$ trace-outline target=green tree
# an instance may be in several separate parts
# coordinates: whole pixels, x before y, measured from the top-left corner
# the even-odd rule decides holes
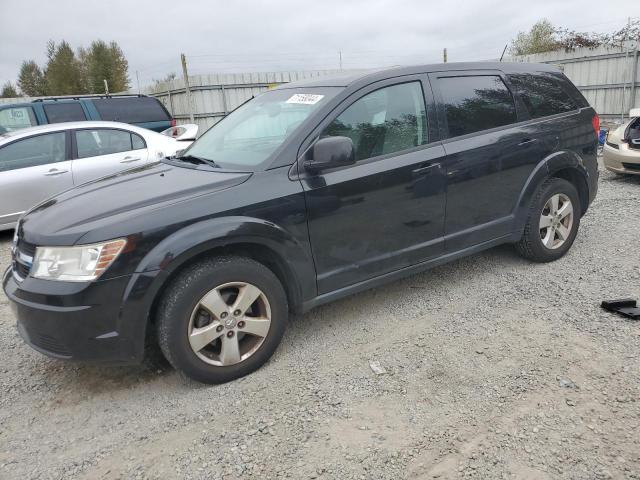
[[[519,32],[516,37],[512,42],[510,48],[511,55],[523,55],[547,52],[555,50],[561,46],[556,37],[556,28],[546,19],[542,19],[533,25],[529,32]]]
[[[8,82],[3,85],[2,90],[0,94],[0,98],[14,98],[19,96],[19,95],[16,89],[11,82]]]
[[[44,96],[47,92],[45,75],[33,59],[22,63],[17,83],[22,93],[28,96]]]
[[[76,57],[70,46],[65,40],[56,45],[53,41],[49,41],[47,48],[48,61],[45,71],[45,75],[47,86],[47,93],[50,95],[69,95],[86,93],[86,89],[83,83],[83,70],[80,62]]]
[[[121,49],[116,42],[107,43],[101,40],[97,40],[92,42],[88,49],[79,49],[79,57],[83,66],[82,70],[82,74],[87,90],[91,93],[104,93],[104,80],[107,80],[110,92],[117,92],[127,90],[130,84],[128,74],[128,63]]]

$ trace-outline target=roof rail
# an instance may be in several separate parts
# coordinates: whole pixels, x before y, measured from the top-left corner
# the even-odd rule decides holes
[[[102,98],[110,98],[143,97],[147,97],[147,95],[137,94],[89,94],[85,95],[78,95],[60,96],[40,98],[33,100],[34,102],[56,101],[61,100],[77,100],[81,99]]]

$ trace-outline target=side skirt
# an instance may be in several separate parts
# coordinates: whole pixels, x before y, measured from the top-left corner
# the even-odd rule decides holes
[[[443,255],[439,257],[375,277],[331,292],[328,292],[308,301],[303,303],[302,308],[303,313],[308,311],[316,307],[353,294],[391,282],[450,262],[457,259],[503,244],[514,241],[514,237],[511,233],[461,250]]]

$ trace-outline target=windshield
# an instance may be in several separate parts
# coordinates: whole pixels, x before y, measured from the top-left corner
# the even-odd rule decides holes
[[[238,108],[201,136],[184,154],[213,161],[221,167],[245,170],[253,170],[266,160],[307,117],[339,92],[342,88],[332,87],[314,87],[310,88],[287,89],[267,91]]]

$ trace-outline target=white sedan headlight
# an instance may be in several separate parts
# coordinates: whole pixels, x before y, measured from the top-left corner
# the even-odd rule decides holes
[[[44,279],[77,282],[95,280],[109,267],[122,251],[126,244],[126,239],[119,239],[97,244],[66,247],[37,247],[31,271],[32,277]]]

